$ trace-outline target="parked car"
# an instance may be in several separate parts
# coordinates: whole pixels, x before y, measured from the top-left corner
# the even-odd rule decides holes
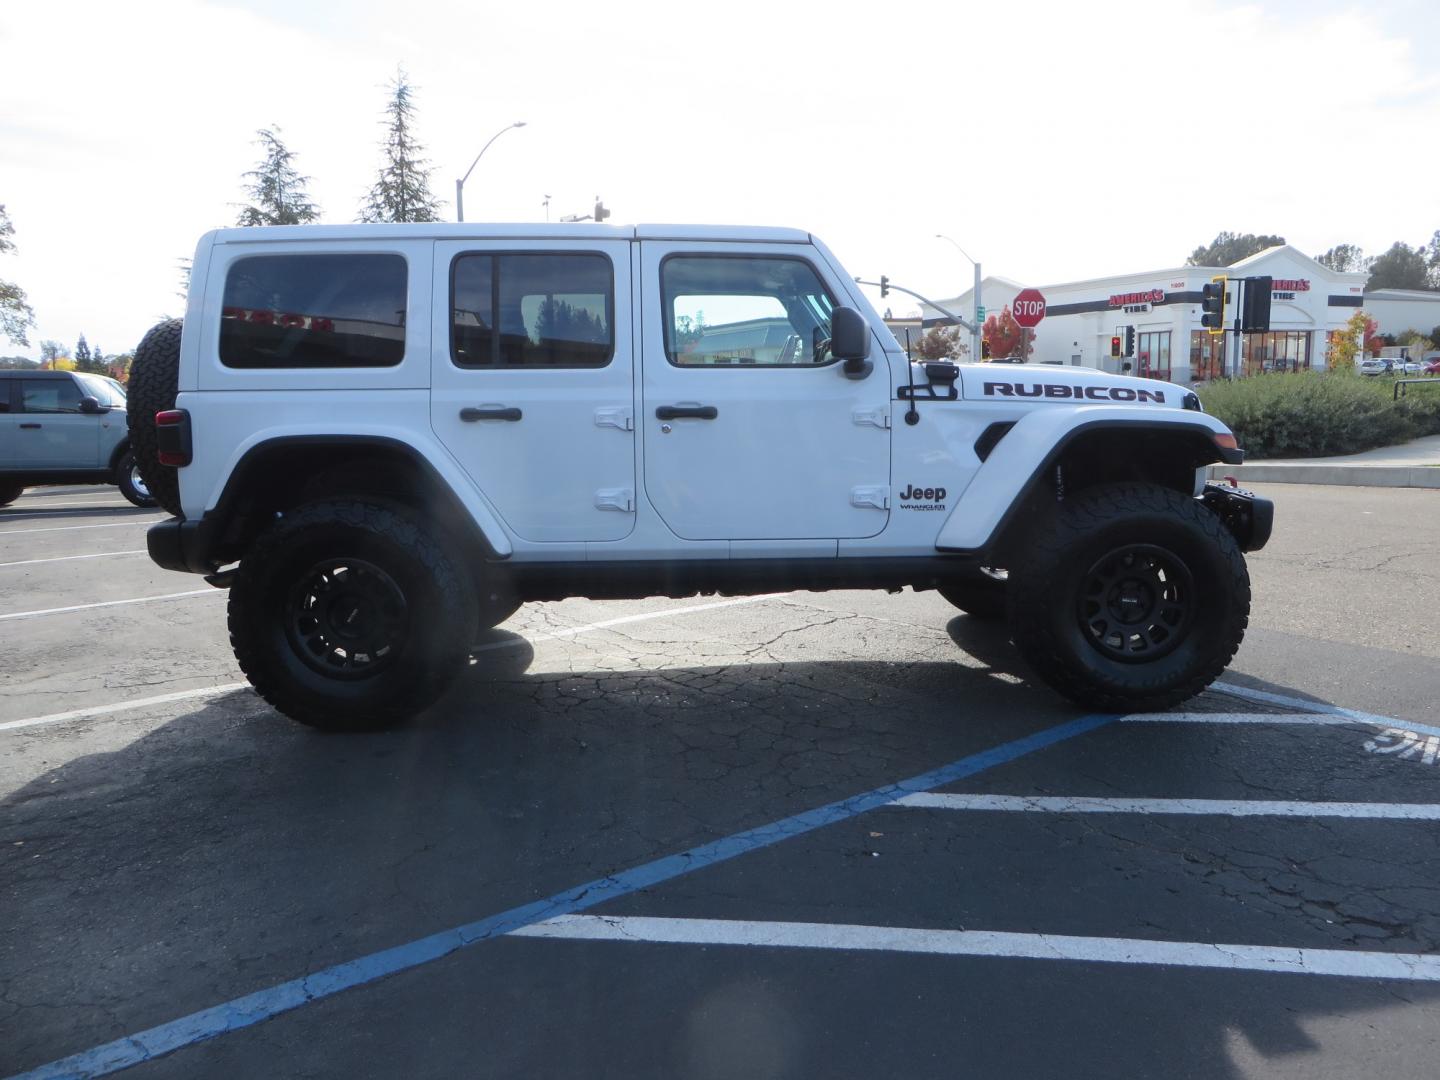
[[[1356,361],[1358,372],[1363,375],[1374,376],[1385,374],[1389,369],[1389,365],[1386,359],[1378,357],[1365,357]]]
[[[1423,374],[1430,375],[1440,375],[1440,355],[1434,358],[1427,360],[1424,365]]]
[[[92,374],[62,371],[15,371],[0,371],[0,507],[15,501],[26,487],[42,484],[91,483],[115,483],[129,502],[142,507],[155,506],[131,453],[127,422],[125,390],[115,380]]]

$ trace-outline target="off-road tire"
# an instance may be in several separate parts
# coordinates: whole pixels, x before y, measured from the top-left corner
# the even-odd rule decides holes
[[[121,494],[135,507],[149,508],[157,505],[156,500],[147,492],[142,492],[135,482],[134,473],[138,467],[133,451],[127,451],[121,458],[116,467],[115,482]]]
[[[492,629],[509,619],[521,606],[522,602],[507,590],[498,590],[490,591],[480,590],[477,600],[477,628],[482,631]]]
[[[0,481],[0,507],[6,506],[18,499],[25,489],[23,484]]]
[[[234,656],[256,691],[280,712],[304,724],[326,730],[377,730],[405,721],[435,701],[465,664],[477,615],[474,594],[465,575],[443,541],[423,529],[412,514],[401,506],[362,500],[331,500],[306,504],[280,518],[258,537],[240,564],[229,595],[228,623]],[[393,653],[378,671],[327,674],[315,669],[323,662],[312,648],[308,661],[297,638],[296,619],[321,609],[318,603],[309,608],[295,597],[308,595],[306,582],[315,580],[315,568],[354,560],[374,570],[402,596],[405,628]]]
[[[156,504],[172,515],[182,517],[177,469],[159,464],[155,417],[157,412],[174,408],[177,392],[182,320],[172,319],[158,324],[147,333],[137,348],[131,365],[127,393],[127,416],[131,445],[142,478]]]
[[[1090,708],[1118,712],[1159,710],[1174,706],[1200,692],[1223,672],[1241,643],[1248,621],[1251,593],[1247,567],[1236,542],[1219,518],[1195,499],[1157,485],[1130,482],[1088,489],[1059,505],[1030,538],[1013,567],[1008,595],[1011,634],[1022,656],[1045,682],[1073,701]],[[1112,553],[1147,548],[1170,555],[1180,573],[1170,575],[1189,612],[1182,631],[1163,641],[1153,659],[1116,659],[1087,626],[1082,610],[1094,610],[1095,585],[1114,563],[1105,563]],[[1145,624],[1114,622],[1122,639],[1125,627]]]
[[[986,577],[952,582],[937,588],[937,592],[952,605],[975,619],[983,621],[996,621],[1005,619],[1007,607],[1007,586],[1005,581]]]

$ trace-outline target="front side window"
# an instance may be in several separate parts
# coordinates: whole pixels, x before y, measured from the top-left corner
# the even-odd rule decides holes
[[[407,273],[404,257],[392,254],[297,254],[241,258],[229,267],[224,292],[219,349],[221,362],[231,368],[377,367],[397,365],[404,356]]]
[[[70,377],[61,379],[21,380],[22,411],[29,413],[80,413],[81,392]]]
[[[614,299],[613,269],[607,256],[586,253],[476,253],[457,256],[452,268],[452,359],[458,366],[470,368],[575,368],[602,367],[609,363],[614,351],[613,311]]]
[[[816,366],[830,363],[830,317],[835,305],[833,298],[808,262],[791,257],[670,256],[661,265],[661,282],[667,354],[671,363],[683,367],[746,366]]]

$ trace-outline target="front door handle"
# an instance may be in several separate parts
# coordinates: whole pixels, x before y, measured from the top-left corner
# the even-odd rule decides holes
[[[32,422],[30,423],[22,423],[18,426],[22,429],[41,429],[42,425],[37,422]]]
[[[690,418],[710,420],[716,419],[718,415],[718,409],[714,406],[689,406],[663,405],[657,407],[655,411],[656,418],[660,420],[668,420],[680,418]]]
[[[497,420],[514,422],[522,419],[522,410],[517,407],[467,407],[461,409],[459,415],[461,420],[465,422],[472,422],[484,420]]]

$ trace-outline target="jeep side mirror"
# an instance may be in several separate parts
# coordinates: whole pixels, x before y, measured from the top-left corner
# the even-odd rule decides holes
[[[99,414],[109,411],[106,407],[102,406],[96,398],[92,396],[85,396],[80,399],[79,406],[79,412],[86,414]]]
[[[857,310],[841,306],[831,312],[831,355],[843,361],[843,373],[847,378],[862,379],[868,376],[874,368],[869,359],[871,344],[870,326]]]

